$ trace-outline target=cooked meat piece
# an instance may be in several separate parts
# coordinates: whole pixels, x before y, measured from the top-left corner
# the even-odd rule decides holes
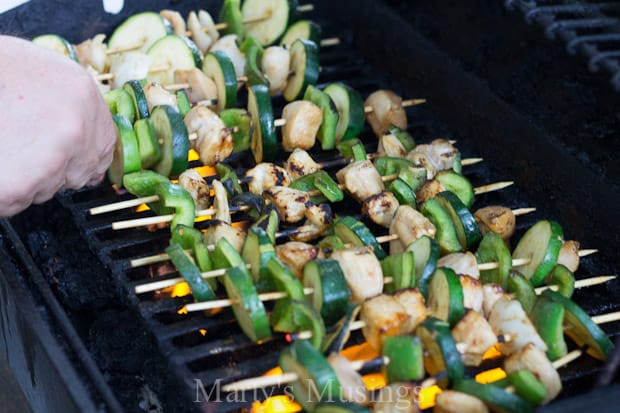
[[[406,205],[400,205],[389,227],[389,233],[398,236],[398,239],[390,241],[390,254],[393,254],[404,251],[411,243],[424,235],[434,238],[436,231],[436,227],[425,217],[421,213],[410,206]]]
[[[204,106],[194,106],[183,119],[189,134],[196,133],[198,139],[191,141],[192,147],[196,149],[199,153],[201,162],[205,165],[212,166],[225,159],[232,153],[233,147],[233,138],[229,130],[217,114]]]
[[[519,301],[511,299],[509,296],[503,296],[495,302],[491,310],[488,320],[495,333],[509,336],[509,340],[500,343],[499,348],[503,355],[509,355],[514,353],[529,343],[536,345],[541,351],[547,351],[547,345],[541,338],[522,307]]]
[[[187,21],[188,27],[191,32],[192,39],[201,53],[206,54],[211,46],[219,39],[219,33],[216,29],[213,20],[209,14],[209,13],[204,10],[200,10],[197,15],[193,10],[189,13]]]
[[[420,393],[420,388],[419,384],[411,382],[396,382],[381,388],[377,393],[373,393],[373,402],[372,411],[376,413],[420,413],[418,397]]]
[[[179,12],[173,10],[169,10],[165,9],[160,11],[160,15],[168,21],[172,26],[173,32],[178,35],[186,36],[186,25],[185,21]]]
[[[80,64],[85,67],[92,66],[98,73],[105,73],[110,64],[110,63],[107,53],[107,48],[104,42],[106,36],[103,34],[97,34],[91,39],[89,39],[75,46],[75,48]]]
[[[403,326],[403,331],[406,333],[413,333],[417,326],[425,320],[427,316],[427,309],[422,294],[416,289],[402,289],[393,294],[393,296],[399,303],[401,303],[410,317],[408,321]]]
[[[288,49],[280,46],[272,46],[265,49],[262,56],[261,66],[261,70],[269,82],[270,95],[274,95],[283,91],[287,83],[290,70],[290,53]]]
[[[407,116],[405,111],[402,107],[402,98],[391,91],[387,90],[379,90],[369,95],[365,102],[365,107],[371,107],[372,111],[366,114],[366,119],[371,126],[376,136],[380,137],[389,126],[393,125],[405,130],[407,126]]]
[[[243,229],[235,227],[225,222],[219,222],[219,221],[210,225],[205,232],[204,237],[206,244],[211,245],[216,245],[221,238],[224,238],[231,243],[234,248],[239,252],[241,252],[243,245],[245,241],[246,233]]]
[[[496,233],[505,241],[509,240],[515,230],[516,218],[511,209],[501,206],[488,206],[475,211],[474,216],[483,235],[490,231]]]
[[[468,394],[452,390],[444,390],[435,397],[435,406],[432,413],[487,413],[490,411],[481,400]]]
[[[253,179],[248,184],[249,191],[260,196],[265,190],[275,186],[289,186],[291,179],[287,171],[283,168],[272,163],[263,162],[257,165],[245,173],[245,177],[250,177]]]
[[[446,189],[442,183],[437,180],[433,179],[425,182],[416,192],[416,201],[421,204],[425,202],[429,199],[431,199],[441,192],[445,191]]]
[[[297,278],[302,279],[303,273],[303,268],[306,263],[317,258],[318,254],[318,247],[314,246],[314,245],[296,241],[292,241],[279,245],[277,245],[275,249],[277,257],[286,265]]]
[[[189,88],[186,91],[190,102],[195,103],[205,100],[214,100],[218,98],[217,93],[217,88],[214,81],[197,68],[193,68],[189,70],[176,70],[174,74],[174,81],[177,83],[185,83],[189,84]]]
[[[196,210],[208,209],[210,202],[210,189],[206,182],[196,170],[192,169],[188,169],[179,176],[178,184],[183,188],[188,191],[194,200],[196,206]]]
[[[414,164],[427,168],[427,175],[428,179],[432,179],[437,172],[452,169],[455,160],[458,154],[458,150],[447,140],[443,139],[437,139],[428,144],[417,145],[407,156],[407,159],[411,160]]]
[[[504,292],[501,286],[497,284],[485,284],[482,286],[483,292],[483,314],[487,319],[490,315],[492,309],[497,300],[505,296]]]
[[[345,277],[352,294],[351,300],[355,302],[361,302],[365,299],[381,293],[383,289],[383,276],[380,263],[375,255],[372,247],[352,247],[350,248],[338,250],[333,252],[331,258],[338,261]]]
[[[317,164],[305,150],[295,148],[288,158],[284,165],[292,180],[294,180],[302,176],[310,174],[321,169],[319,164]]]
[[[306,192],[283,186],[273,186],[263,192],[263,197],[268,200],[277,208],[280,219],[282,222],[291,223],[295,223],[303,219],[307,208],[307,205],[310,204],[310,197]]]
[[[468,275],[478,280],[480,276],[477,260],[475,255],[469,251],[464,253],[452,253],[440,258],[437,264],[438,267],[447,267],[453,269],[458,274]]]
[[[149,68],[151,64],[151,57],[144,53],[137,51],[130,51],[115,55],[111,62],[110,73],[114,75],[114,78],[112,84],[112,88],[120,88],[129,80],[143,79],[147,77]]]
[[[228,198],[228,194],[223,184],[219,180],[215,179],[212,181],[212,185],[214,192],[214,199],[215,215],[215,219],[230,224],[231,222],[231,218],[229,208]]]
[[[351,163],[336,173],[336,176],[339,183],[344,185],[346,190],[359,202],[373,195],[378,194],[384,191],[385,187],[380,175],[370,160],[362,160]]]
[[[497,343],[497,337],[493,330],[485,318],[477,311],[470,310],[465,315],[452,329],[452,335],[456,343],[462,359],[466,366],[479,366],[486,351]]]
[[[389,133],[384,133],[380,136],[377,152],[386,156],[392,157],[405,158],[407,155],[407,151],[398,138],[394,134],[387,132]]]
[[[459,279],[462,287],[464,300],[464,307],[481,313],[483,312],[484,294],[483,288],[481,283],[478,279],[471,277],[467,275],[459,275]]]
[[[399,206],[398,200],[396,198],[390,191],[385,191],[378,194],[373,195],[363,201],[362,206],[362,214],[368,216],[372,221],[381,226],[388,228],[390,225],[394,217]]]
[[[370,400],[370,395],[363,381],[361,376],[353,367],[350,361],[345,357],[337,353],[332,353],[326,358],[336,374],[342,390],[342,396],[344,400],[360,405],[367,405]]]
[[[150,82],[143,87],[144,92],[148,105],[150,112],[155,107],[161,105],[169,105],[176,108],[177,103],[177,99],[175,94],[171,93],[158,83],[154,82]]]
[[[307,230],[291,236],[291,240],[306,242],[313,240],[323,235],[330,226],[333,220],[333,214],[329,204],[320,204],[318,205],[312,204],[308,206],[305,212],[306,220],[303,225],[305,227],[315,227],[311,230]]]
[[[558,264],[561,264],[568,268],[572,272],[576,272],[579,266],[580,261],[579,252],[580,244],[576,241],[569,240],[564,242],[560,251],[558,258]]]
[[[323,114],[320,108],[311,102],[303,100],[299,100],[287,104],[284,108],[281,117],[287,121],[282,128],[282,142],[284,150],[288,151],[292,151],[297,148],[302,149],[309,149],[314,146],[316,139],[316,135],[322,122]]]
[[[547,391],[547,395],[542,404],[546,404],[555,398],[560,392],[562,388],[561,380],[557,371],[549,360],[545,353],[532,343],[529,343],[521,348],[520,350],[507,357],[504,364],[504,368],[507,374],[524,369],[531,371],[541,382]]]
[[[406,328],[408,327],[410,317],[405,307],[395,298],[389,295],[383,294],[370,298],[363,302],[361,309],[360,318],[365,324],[362,330],[364,336],[371,347],[381,353],[383,338],[389,336],[398,336],[407,333]]]
[[[211,52],[219,50],[225,53],[230,59],[235,67],[235,71],[237,76],[244,76],[245,74],[246,59],[244,54],[240,51],[237,45],[237,35],[232,34],[221,37],[211,48],[210,51]]]

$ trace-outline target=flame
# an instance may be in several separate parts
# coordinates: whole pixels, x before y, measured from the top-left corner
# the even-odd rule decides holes
[[[150,209],[147,204],[141,204],[136,208],[136,212],[141,212],[150,210]]]
[[[476,381],[483,384],[492,383],[496,381],[500,380],[506,377],[505,371],[500,368],[497,368],[489,370],[480,373],[475,376]]]
[[[191,148],[188,154],[188,161],[200,160],[199,159],[199,155],[197,151]]]
[[[171,295],[172,298],[177,297],[182,297],[191,294],[191,290],[189,286],[186,282],[182,282],[177,284],[169,288],[172,288]]]
[[[297,412],[302,410],[300,405],[293,401],[286,395],[280,395],[276,396],[273,396],[269,398],[262,402],[254,402],[252,405],[252,413],[290,413]]]
[[[435,405],[435,399],[436,395],[440,393],[441,389],[435,385],[427,388],[421,389],[418,395],[418,405],[421,410],[430,408]]]

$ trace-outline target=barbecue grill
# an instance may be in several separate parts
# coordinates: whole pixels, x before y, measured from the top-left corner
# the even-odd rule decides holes
[[[476,1],[474,6],[443,4],[422,5],[399,2],[356,1],[316,2],[312,17],[322,25],[325,37],[338,36],[342,43],[337,47],[321,49],[321,84],[343,80],[365,95],[380,87],[390,87],[405,97],[427,97],[428,104],[409,109],[409,132],[423,143],[439,136],[455,139],[464,156],[484,156],[485,162],[465,170],[474,184],[513,179],[516,186],[477,198],[476,205],[537,206],[537,213],[519,218],[517,236],[539,219],[548,218],[562,223],[566,236],[601,252],[582,261],[577,278],[614,273],[619,267],[620,235],[615,230],[620,218],[620,191],[617,186],[618,169],[612,151],[619,143],[609,130],[617,131],[617,68],[616,54],[599,55],[590,42],[612,37],[576,41],[563,31],[579,29],[554,16],[565,9],[536,10],[537,2],[507,1],[509,7],[521,11],[551,32],[613,74],[611,88],[606,79],[591,76],[583,65],[552,43],[543,41],[539,31],[525,25],[519,13],[507,11],[500,2]],[[43,206],[36,206],[11,219],[0,221],[0,264],[2,347],[33,409],[40,411],[231,411],[250,407],[251,403],[284,392],[278,387],[229,396],[217,393],[218,385],[263,374],[277,364],[278,352],[288,344],[285,336],[277,335],[260,345],[251,343],[239,329],[229,309],[209,318],[200,313],[181,314],[177,311],[192,298],[162,293],[135,295],[133,286],[174,271],[165,263],[137,268],[130,267],[129,260],[162,252],[169,240],[168,229],[112,231],[111,222],[152,214],[127,210],[94,217],[87,212],[92,207],[130,198],[105,185],[62,194]],[[121,16],[103,16],[82,2],[70,10],[59,10],[51,3],[36,0],[1,17],[6,31],[28,36],[54,31],[74,42],[112,28],[130,14],[147,9],[176,8],[183,13],[199,7],[195,2],[137,1],[127,5]],[[566,411],[587,408],[615,412],[614,403],[620,400],[618,385],[592,391],[596,381],[618,382],[613,363],[606,367],[585,355],[561,369],[564,389],[560,399],[540,411]],[[591,316],[620,309],[620,286],[617,281],[576,291],[575,299]],[[589,14],[618,11],[617,4],[565,2],[574,5],[574,13],[605,21],[605,30],[618,30],[616,17]],[[517,53],[511,70],[499,64],[505,47],[517,48],[519,36],[528,48]],[[614,341],[620,334],[619,323],[603,326]],[[370,149],[376,144],[368,128],[361,134]],[[215,12],[220,8],[217,1],[199,5]],[[280,113],[285,100],[276,98],[273,112]],[[544,62],[537,73],[529,71],[531,62]],[[363,343],[361,334],[352,335],[351,345]],[[520,66],[536,78],[528,79],[518,73]],[[239,167],[248,161],[242,156],[233,163]],[[500,45],[479,45],[494,38]],[[553,105],[559,95],[563,101],[557,110]],[[557,117],[585,120],[560,122]],[[453,43],[462,46],[455,54]],[[510,86],[497,84],[503,78]],[[546,85],[540,91],[531,85]],[[562,134],[573,125],[572,134]]]

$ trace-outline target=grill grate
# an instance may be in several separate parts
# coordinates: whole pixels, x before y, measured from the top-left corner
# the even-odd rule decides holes
[[[586,58],[588,69],[592,72],[598,72],[604,70],[611,74],[610,81],[616,91],[620,91],[620,3],[614,2],[594,2],[550,0],[506,0],[505,4],[508,9],[518,10],[522,12],[527,23],[536,23],[543,27],[547,38],[561,40],[565,45],[567,52],[572,55],[580,54]]]

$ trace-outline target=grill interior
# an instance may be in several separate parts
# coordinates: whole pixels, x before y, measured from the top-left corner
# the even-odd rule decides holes
[[[162,252],[169,240],[169,228],[150,231],[143,229],[112,231],[111,222],[147,216],[152,212],[119,211],[95,217],[88,215],[89,208],[133,197],[116,194],[108,184],[93,188],[59,195],[56,201],[29,210],[10,221],[40,267],[69,316],[125,408],[130,412],[162,404],[166,410],[233,410],[248,406],[250,401],[283,391],[250,392],[228,404],[195,403],[197,379],[208,393],[218,380],[224,383],[258,375],[276,366],[279,350],[288,344],[281,333],[259,346],[248,341],[238,327],[230,309],[208,318],[201,313],[177,314],[179,309],[191,301],[191,297],[168,298],[152,293],[135,296],[133,287],[148,280],[174,276],[174,269],[165,263],[131,269],[129,260]],[[498,97],[487,83],[480,81],[456,60],[442,52],[405,21],[407,6],[392,4],[402,15],[378,1],[315,2],[313,17],[322,25],[324,37],[340,37],[342,45],[321,49],[321,84],[343,80],[365,96],[378,88],[389,87],[404,97],[427,97],[429,104],[408,109],[409,131],[418,142],[427,142],[439,136],[455,140],[464,157],[484,156],[485,162],[463,170],[475,186],[502,180],[515,180],[515,187],[477,197],[474,208],[497,203],[513,208],[535,206],[538,212],[518,218],[516,239],[537,220],[547,218],[561,222],[567,239],[579,239],[584,247],[601,248],[601,253],[582,260],[577,279],[613,273],[620,263],[615,253],[620,245],[619,236],[608,229],[619,215],[618,208],[601,208],[602,201],[616,206],[620,193],[570,152],[549,131]],[[591,316],[620,309],[618,281],[577,291],[574,298]],[[585,356],[561,370],[564,386],[563,397],[590,390],[603,365]],[[369,152],[375,151],[376,141],[368,127],[361,135]],[[516,1],[507,3],[516,8],[532,10],[536,4]],[[603,326],[613,339],[620,333],[616,323]],[[356,215],[360,208],[345,203],[340,211]],[[274,114],[280,114],[285,102],[280,98],[274,99]],[[234,166],[248,165],[248,158],[241,157],[233,161]],[[359,333],[352,335],[351,345],[364,340]],[[329,154],[313,153],[314,159],[329,159]],[[165,5],[179,9],[192,9],[194,5]],[[550,13],[529,13],[535,21]],[[154,391],[156,399],[144,394],[146,388]],[[596,60],[608,69],[603,57]],[[563,26],[552,32],[561,36]],[[234,219],[243,220],[243,214],[235,214]],[[605,6],[596,11],[618,9]],[[142,400],[142,406],[136,405],[136,396]],[[580,43],[583,48],[591,39]],[[48,27],[46,31],[62,32]]]

